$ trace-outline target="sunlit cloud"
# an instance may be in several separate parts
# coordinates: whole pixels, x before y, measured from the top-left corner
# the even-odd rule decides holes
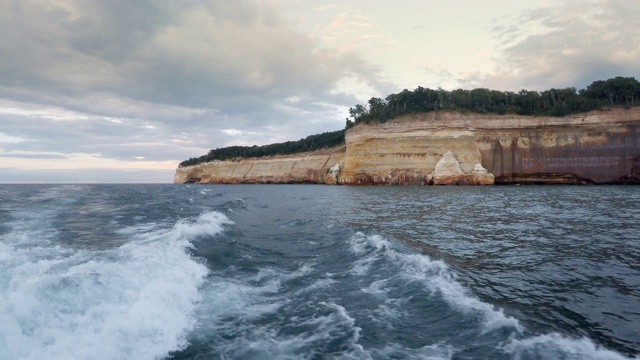
[[[336,8],[337,5],[333,4],[329,5],[328,5],[316,7],[313,8],[313,11],[325,11],[331,9]]]
[[[460,83],[478,82],[493,88],[515,90],[523,88],[539,90],[554,87],[574,86],[580,88],[585,87],[592,81],[619,76],[637,76],[640,72],[640,63],[634,60],[640,57],[640,4],[636,2],[614,0],[610,1],[595,1],[587,3],[564,2],[525,13],[505,26],[493,28],[493,32],[503,46],[494,72],[482,74],[478,73],[460,77]]]
[[[237,129],[229,128],[231,129],[222,129],[221,132],[231,136],[239,136],[254,135],[258,134],[257,132],[249,131],[245,131]]]

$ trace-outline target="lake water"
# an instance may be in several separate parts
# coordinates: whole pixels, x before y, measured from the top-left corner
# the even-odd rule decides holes
[[[0,185],[0,359],[616,359],[637,358],[640,353],[640,186],[396,187],[352,187],[301,185]]]

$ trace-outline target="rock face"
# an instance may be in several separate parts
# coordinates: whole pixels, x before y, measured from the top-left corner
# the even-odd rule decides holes
[[[344,168],[339,178],[342,184],[393,184],[426,185],[431,181],[431,174],[445,153],[450,151],[459,162],[461,170],[468,174],[473,168],[474,164],[482,161],[480,152],[474,140],[474,132],[463,126],[451,126],[445,121],[434,122],[429,116],[432,112],[415,116],[398,118],[383,124],[359,125],[348,130],[346,134],[347,145]]]
[[[456,112],[435,112],[406,115],[382,124],[360,124],[346,131],[346,147],[328,150],[321,154],[309,153],[263,159],[245,159],[238,161],[220,161],[177,169],[174,181],[178,183],[190,182],[213,183],[289,183],[293,182],[365,185],[372,184],[471,184],[475,185],[527,183],[640,183],[640,108],[615,108],[562,117],[551,117],[485,114],[464,114]]]
[[[333,185],[338,184],[338,180],[340,171],[340,164],[336,164],[327,171],[327,175],[325,177],[325,183],[328,184]]]
[[[267,158],[251,159],[243,159],[235,161],[216,161],[190,166],[177,168],[173,183],[227,184],[250,183],[313,183],[318,184],[331,183],[335,184],[337,179],[336,175],[339,171],[339,165],[344,161],[344,146],[326,151],[298,154],[287,156],[276,156]]]
[[[431,183],[434,185],[461,185],[468,184],[468,175],[463,172],[460,167],[460,163],[455,158],[451,151],[447,151],[437,163],[431,177]]]
[[[495,176],[492,174],[479,163],[476,163],[473,170],[469,175],[469,184],[474,185],[491,185],[495,183]]]
[[[461,171],[470,175],[469,184],[478,183],[481,171],[474,174],[473,170],[478,163],[489,172],[481,182],[490,185],[492,174],[496,184],[529,183],[640,183],[640,108],[614,108],[607,111],[596,111],[563,117],[551,117],[485,114],[465,114],[454,112],[435,112],[407,115],[382,124],[359,125],[347,131],[345,165],[340,175],[340,183],[345,184],[418,184],[429,183],[431,174],[445,153],[450,151],[459,163]]]
[[[476,163],[472,171],[468,174],[462,171],[460,164],[452,153],[448,150],[436,164],[436,165],[434,170],[430,176],[430,185],[493,185],[495,181],[494,175],[488,172],[480,163]]]

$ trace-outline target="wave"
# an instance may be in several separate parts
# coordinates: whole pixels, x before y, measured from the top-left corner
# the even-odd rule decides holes
[[[570,338],[557,333],[552,333],[519,339],[511,339],[505,343],[502,347],[505,352],[512,355],[516,360],[525,359],[537,359],[541,358],[548,359],[581,360],[613,360],[640,359],[640,357],[632,358],[628,358],[620,354],[610,350],[605,349],[595,344],[589,339],[584,337],[580,338]]]
[[[344,307],[332,301],[318,301],[318,290],[332,285],[333,279],[315,279],[316,271],[313,264],[305,263],[292,270],[263,267],[254,276],[247,276],[239,272],[216,274],[209,278],[202,291],[203,301],[197,311],[198,325],[191,335],[192,346],[200,353],[207,352],[213,358],[253,359],[257,358],[300,359],[325,358],[370,359],[369,353],[359,344],[360,328]],[[305,282],[301,288],[291,291],[291,283]]]
[[[483,302],[470,294],[468,290],[455,280],[455,275],[443,261],[433,260],[424,255],[407,253],[403,253],[393,249],[390,242],[379,235],[366,235],[358,231],[351,239],[351,249],[361,257],[354,265],[351,272],[357,275],[362,275],[368,272],[375,261],[382,258],[399,265],[402,271],[401,275],[410,280],[420,281],[433,293],[439,293],[447,303],[463,312],[476,312],[484,318],[484,325],[486,332],[501,327],[510,327],[521,333],[524,329],[517,319],[505,315],[501,309],[496,309],[491,305]],[[373,283],[367,291],[380,293],[381,281]]]
[[[359,232],[350,238],[350,249],[360,258],[351,266],[351,274],[357,276],[369,275],[381,269],[381,262],[395,264],[401,271],[396,275],[411,281],[417,281],[422,284],[432,293],[439,294],[452,307],[465,314],[479,314],[483,319],[483,326],[481,335],[501,328],[512,329],[506,340],[496,344],[497,348],[509,358],[520,359],[565,359],[570,360],[589,359],[615,360],[630,359],[616,352],[600,347],[587,338],[572,338],[555,332],[536,336],[528,336],[524,327],[517,319],[505,315],[502,310],[482,301],[473,295],[461,284],[456,280],[456,276],[443,261],[433,260],[423,254],[405,253],[394,248],[391,242],[379,235],[369,235]],[[413,350],[391,344],[380,350],[374,350],[375,354],[386,357],[401,353],[404,357],[423,358],[451,358],[456,352],[455,347],[449,344],[436,344]],[[394,291],[392,278],[384,277],[369,284],[362,291],[373,296],[385,296]],[[399,318],[398,306],[381,306],[376,313],[385,319]],[[387,304],[394,305],[391,299],[387,299]]]
[[[130,237],[129,242],[115,249],[96,251],[70,249],[57,244],[55,230],[48,221],[51,214],[16,214],[11,233],[4,234],[0,247],[0,325],[0,357],[10,359],[112,359],[119,358],[152,359],[163,357],[186,346],[188,333],[195,325],[194,310],[201,299],[200,288],[209,271],[204,263],[189,254],[193,241],[204,236],[217,234],[231,221],[222,214],[215,212],[206,212],[194,219],[178,222],[166,229],[157,224],[123,229],[122,233]]]
[[[421,360],[445,360],[452,359],[454,352],[452,346],[440,344],[433,345],[429,345],[414,349],[408,349],[397,344],[386,345],[382,350],[373,350],[372,352],[377,358],[388,359],[398,359]]]

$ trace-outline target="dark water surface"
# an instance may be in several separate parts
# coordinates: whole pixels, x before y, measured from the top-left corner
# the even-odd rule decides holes
[[[640,186],[390,187],[341,187],[302,185],[249,185],[219,186],[165,185],[0,185],[0,359],[579,359],[636,359],[640,353]]]

